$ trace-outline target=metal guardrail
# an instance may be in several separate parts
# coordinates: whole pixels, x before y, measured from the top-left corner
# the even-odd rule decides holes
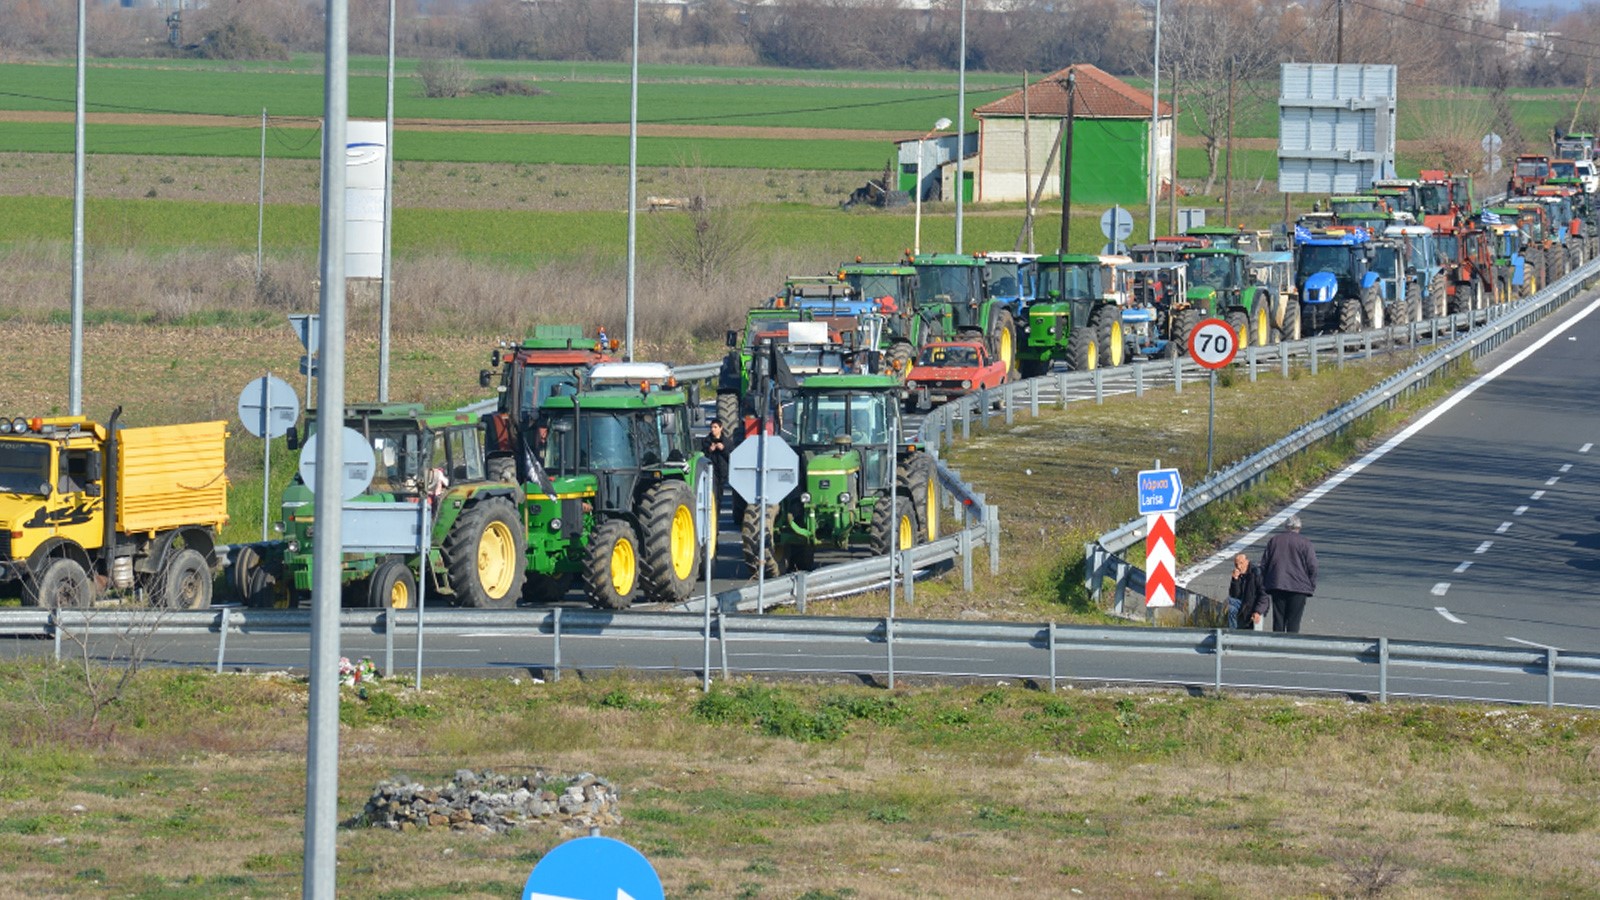
[[[1490,306],[1486,327],[1472,330],[1316,420],[1305,425],[1266,448],[1219,471],[1186,491],[1178,511],[1178,517],[1194,512],[1211,503],[1242,493],[1275,467],[1408,394],[1428,387],[1448,368],[1463,359],[1475,360],[1500,346],[1575,297],[1587,283],[1600,276],[1600,257],[1559,279],[1535,295],[1515,303]],[[1108,578],[1113,581],[1115,612],[1125,614],[1124,598],[1130,590],[1142,594],[1144,573],[1121,557],[1124,552],[1146,538],[1146,520],[1141,516],[1085,545],[1085,584],[1097,598]],[[1180,587],[1176,605],[1188,615],[1209,607],[1214,613],[1216,600]],[[1430,323],[1412,323],[1452,328],[1460,326],[1459,316]],[[1358,338],[1371,346],[1370,339],[1384,330],[1353,336],[1329,336]]]
[[[721,645],[720,664],[724,679],[730,674],[727,647],[738,640],[831,641],[883,649],[887,675],[895,677],[894,651],[975,648],[1041,651],[1040,665],[1027,671],[992,673],[1047,682],[1053,692],[1061,681],[1103,681],[1107,678],[1082,674],[1083,653],[1108,650],[1124,661],[1133,653],[1212,657],[1212,680],[1175,682],[1225,690],[1227,660],[1258,664],[1265,659],[1351,664],[1369,668],[1378,700],[1415,695],[1389,689],[1391,671],[1417,669],[1470,671],[1510,678],[1524,676],[1544,680],[1544,705],[1589,705],[1558,701],[1559,678],[1600,678],[1600,653],[1368,638],[1230,631],[1223,629],[1165,629],[998,622],[958,622],[873,618],[834,618],[795,616],[717,616],[708,620],[695,613],[648,612],[620,615],[597,610],[556,608],[535,615],[513,610],[427,610],[425,628],[432,635],[471,634],[494,629],[530,649],[518,664],[544,669],[560,678],[563,640],[586,637],[618,638],[607,667],[644,665],[629,656],[651,639],[700,639]],[[85,639],[92,636],[128,637],[159,630],[165,634],[216,634],[216,671],[226,668],[228,636],[311,633],[310,610],[24,610],[0,620],[0,635],[54,636],[58,658],[63,639]],[[395,638],[416,635],[420,619],[416,610],[340,610],[341,635],[382,635],[385,639],[384,672],[394,673]],[[761,671],[815,672],[818,659],[805,659],[803,668],[783,669],[764,664]],[[1118,679],[1149,683],[1174,683],[1170,675]],[[1069,677],[1059,674],[1062,653],[1080,673]],[[680,671],[701,672],[701,666],[673,662]]]

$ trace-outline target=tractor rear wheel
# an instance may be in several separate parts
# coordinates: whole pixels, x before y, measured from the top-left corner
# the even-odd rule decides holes
[[[1381,292],[1375,285],[1365,291],[1362,298],[1364,319],[1366,328],[1371,329],[1378,329],[1383,328],[1385,324],[1384,307]]]
[[[1386,306],[1386,320],[1389,325],[1404,325],[1413,320],[1413,311],[1416,311],[1417,319],[1420,319],[1420,300],[1416,297],[1417,287],[1414,282],[1408,281],[1396,291],[1397,296]]]
[[[93,598],[93,588],[87,573],[75,561],[58,557],[50,559],[34,577],[25,580],[23,601],[24,605],[52,608],[85,608],[91,605]]]
[[[910,344],[904,341],[896,341],[889,347],[886,356],[887,373],[902,378],[909,372],[913,358],[913,350]]]
[[[869,527],[870,540],[869,547],[874,556],[885,556],[891,549],[900,550],[911,549],[917,542],[918,525],[916,508],[910,497],[897,491],[892,510],[889,492],[885,491],[878,496],[874,505]]]
[[[238,598],[247,608],[270,608],[278,605],[278,598],[275,594],[276,579],[266,571],[261,556],[255,548],[243,545],[235,552],[228,580]]]
[[[742,432],[739,410],[741,400],[737,394],[731,393],[719,392],[716,397],[716,418],[722,422],[725,434],[733,436],[735,443]]]
[[[1250,318],[1244,310],[1233,310],[1226,314],[1226,322],[1235,332],[1237,339],[1237,346],[1246,348],[1252,344],[1252,336],[1250,332]]]
[[[1302,331],[1300,309],[1300,304],[1292,297],[1288,297],[1284,305],[1280,327],[1276,337],[1278,341],[1298,341],[1302,339]]]
[[[1005,309],[997,309],[991,317],[988,338],[988,344],[995,359],[1004,364],[1007,380],[1011,380],[1018,374],[1017,347],[1017,332],[1015,320],[1011,312]]]
[[[515,458],[507,456],[496,456],[488,459],[486,465],[487,480],[512,484],[518,483]]]
[[[767,508],[765,526],[765,547],[762,546],[762,508],[754,503],[746,507],[741,524],[741,541],[745,563],[752,576],[757,574],[764,560],[766,577],[776,578],[793,569],[799,560],[793,558],[792,547],[776,540],[775,534],[778,523],[779,507],[775,505]]]
[[[1168,340],[1176,343],[1181,353],[1187,353],[1188,339],[1190,334],[1200,321],[1200,311],[1192,306],[1178,311],[1173,318],[1173,333],[1166,336]]]
[[[1436,319],[1445,317],[1448,313],[1446,294],[1446,284],[1443,272],[1435,275],[1430,282],[1429,293],[1432,308],[1431,317]]]
[[[1067,355],[1069,367],[1072,371],[1091,371],[1100,365],[1099,354],[1098,337],[1093,326],[1088,324],[1073,327],[1067,343]]]
[[[1252,343],[1256,346],[1266,346],[1272,342],[1271,313],[1269,298],[1264,292],[1257,292],[1252,307],[1252,314],[1254,330],[1252,336]]]
[[[393,609],[411,609],[417,604],[417,583],[408,565],[402,559],[390,558],[383,561],[368,580],[367,603],[368,608]]]
[[[640,571],[644,595],[649,601],[676,603],[687,599],[695,581],[699,550],[694,512],[695,502],[688,485],[681,481],[664,481],[650,488],[640,500],[638,517],[641,531]]]
[[[622,519],[611,519],[600,524],[594,531],[585,557],[583,579],[587,598],[595,608],[620,611],[631,607],[639,582],[639,545],[631,524]]]
[[[901,478],[907,494],[911,497],[923,528],[916,543],[936,540],[939,536],[937,490],[937,470],[935,460],[926,453],[919,452],[911,455],[901,468]]]
[[[1100,307],[1098,324],[1094,325],[1100,357],[1099,365],[1111,367],[1121,366],[1125,362],[1126,344],[1119,311],[1114,307]]]
[[[526,532],[510,499],[495,497],[478,502],[463,511],[444,540],[441,553],[449,586],[459,605],[477,608],[500,608],[514,606],[521,594],[525,575],[526,553]]]

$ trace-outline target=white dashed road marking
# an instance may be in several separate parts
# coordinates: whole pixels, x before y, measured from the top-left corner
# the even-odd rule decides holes
[[[1529,498],[1536,501],[1542,499],[1545,493],[1542,489],[1534,492]]]
[[[1457,624],[1465,624],[1465,620],[1458,617],[1449,612],[1447,608],[1441,606],[1435,608],[1436,612],[1448,621]]]
[[[1563,464],[1558,471],[1562,473],[1567,473],[1573,468],[1572,464]]]
[[[1463,573],[1472,565],[1472,561],[1462,561],[1453,571],[1457,574]]]
[[[1516,516],[1521,516],[1527,511],[1528,507],[1525,505],[1519,506],[1515,509],[1513,514]]]
[[[1439,582],[1432,587],[1431,592],[1435,596],[1444,596],[1447,592],[1450,586],[1450,582]]]
[[[1496,534],[1504,534],[1513,524],[1509,521],[1505,521],[1500,524],[1496,530]]]
[[[1552,486],[1559,482],[1561,476],[1553,476],[1545,482],[1546,486]]]
[[[1580,448],[1578,452],[1583,453],[1588,453],[1594,444],[1591,443],[1586,443]]]
[[[1493,545],[1494,541],[1483,541],[1474,551],[1475,554],[1482,554],[1487,552]]]

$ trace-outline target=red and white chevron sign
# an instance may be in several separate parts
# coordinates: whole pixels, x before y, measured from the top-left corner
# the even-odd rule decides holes
[[[1148,608],[1175,606],[1175,537],[1173,512],[1147,515],[1146,570],[1145,582],[1146,592],[1146,604]]]

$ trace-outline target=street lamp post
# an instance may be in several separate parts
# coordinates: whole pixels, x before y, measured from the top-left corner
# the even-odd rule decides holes
[[[920,138],[917,143],[917,175],[914,190],[916,204],[915,209],[915,217],[913,254],[920,254],[920,229],[924,172],[923,174],[924,142],[935,133],[950,127],[951,119],[941,117],[935,123],[932,129]]]

